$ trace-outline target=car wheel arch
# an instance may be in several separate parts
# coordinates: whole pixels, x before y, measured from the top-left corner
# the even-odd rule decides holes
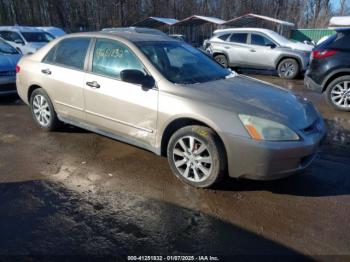
[[[29,102],[32,94],[36,89],[42,88],[42,87],[36,84],[31,85],[28,89],[27,96],[28,103]]]
[[[228,56],[229,58],[228,54],[227,54],[223,52],[214,52],[213,54],[213,58],[215,58],[215,56],[222,55],[224,55],[226,58],[229,63],[229,59]]]
[[[223,140],[215,129],[206,123],[205,122],[188,117],[182,117],[180,118],[174,119],[169,123],[167,125],[164,129],[162,133],[161,139],[160,150],[160,155],[166,157],[167,155],[167,147],[171,137],[177,130],[186,126],[197,125],[206,127],[211,129],[217,136],[225,151],[226,158],[227,156],[227,152],[224,141]]]
[[[56,110],[56,106],[54,102],[47,91],[41,86],[37,84],[32,84],[28,89],[27,96],[28,104],[30,103],[30,99],[33,92],[38,89],[43,89],[45,91],[52,103],[54,110]]]
[[[299,70],[303,69],[302,68],[302,64],[301,60],[297,57],[292,56],[288,55],[284,56],[283,56],[278,59],[276,64],[275,67],[277,71],[278,69],[278,68],[281,62],[286,59],[292,59],[296,60],[298,64],[300,69]]]
[[[350,75],[350,70],[346,69],[342,70],[338,70],[329,75],[324,81],[322,85],[322,92],[325,92],[330,84],[331,83],[338,78],[345,76]]]

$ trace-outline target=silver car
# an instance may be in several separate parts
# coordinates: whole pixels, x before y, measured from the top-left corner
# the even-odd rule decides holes
[[[18,66],[17,82],[18,92],[23,101],[29,105],[35,123],[44,130],[52,130],[64,122],[143,148],[163,156],[167,156],[173,173],[182,181],[197,187],[209,187],[226,175],[237,178],[241,177],[262,180],[277,179],[305,169],[312,161],[325,134],[324,121],[309,101],[294,95],[285,89],[239,75],[222,67],[203,53],[187,44],[165,36],[135,33],[105,33],[99,32],[74,34],[55,40],[35,53],[21,59]]]
[[[17,92],[15,84],[16,78],[16,65],[19,60],[21,56],[20,52],[0,38],[0,96],[7,95],[16,94]]]
[[[43,30],[39,29],[35,27],[19,26],[0,26],[0,37],[19,50],[24,54],[31,54],[36,52],[40,48],[55,38],[54,36],[50,34]]]
[[[234,29],[228,29],[218,30],[214,32],[214,36],[208,41],[204,43],[204,49],[214,57],[217,61],[225,67],[239,67],[261,69],[276,70],[281,78],[292,79],[296,77],[301,73],[306,71],[309,64],[310,56],[313,46],[308,45],[301,43],[294,43],[275,32],[267,29],[253,28],[238,28]]]

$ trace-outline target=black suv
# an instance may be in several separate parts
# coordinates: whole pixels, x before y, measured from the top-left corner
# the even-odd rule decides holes
[[[346,111],[350,111],[350,29],[338,29],[336,34],[331,36],[324,42],[317,46],[312,53],[312,57],[310,66],[305,76],[305,83],[308,88],[315,90],[324,94],[328,103],[338,110]]]

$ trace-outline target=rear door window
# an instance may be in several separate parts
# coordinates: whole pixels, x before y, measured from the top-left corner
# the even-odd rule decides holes
[[[241,43],[246,44],[247,42],[248,34],[246,33],[236,33],[232,34],[230,38],[230,42],[239,43]]]
[[[87,52],[91,39],[84,37],[77,38],[68,38],[61,41],[54,47],[50,51],[44,59],[43,62],[54,64],[62,65],[74,69],[83,70],[84,68],[85,59]]]
[[[97,39],[93,55],[92,68],[92,72],[97,74],[115,78],[120,79],[120,72],[127,69],[133,69],[137,70],[144,71],[144,67],[139,60],[130,49],[123,44],[113,40],[105,39]]]

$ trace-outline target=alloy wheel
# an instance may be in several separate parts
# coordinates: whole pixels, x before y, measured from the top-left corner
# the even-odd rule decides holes
[[[293,75],[295,71],[295,67],[293,63],[289,62],[284,62],[286,63],[283,63],[280,69],[280,72],[284,75],[282,76],[289,77]]]
[[[215,59],[219,64],[226,68],[227,66],[227,62],[224,56],[218,55],[220,56],[216,56]]]
[[[41,126],[45,127],[49,125],[50,124],[51,114],[50,108],[47,99],[42,95],[39,94],[35,96],[33,100],[33,112],[36,119]]]
[[[204,142],[197,138],[192,136],[187,136],[179,139],[175,144],[173,151],[173,160],[176,167],[180,174],[186,179],[193,182],[201,182],[206,180],[210,176],[212,169],[213,165],[213,161],[210,153],[208,147],[204,143]]]
[[[339,107],[344,108],[350,108],[350,81],[343,81],[345,82],[341,82],[334,86],[331,91],[331,99],[333,103]]]

